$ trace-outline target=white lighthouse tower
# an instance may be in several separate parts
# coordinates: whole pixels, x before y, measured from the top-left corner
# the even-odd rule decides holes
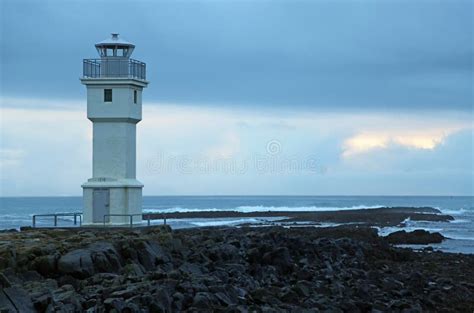
[[[113,33],[111,37],[95,45],[100,57],[99,59],[83,59],[83,76],[80,81],[87,87],[87,117],[93,124],[93,169],[92,178],[82,185],[84,206],[84,224],[123,224],[130,223],[132,215],[133,223],[141,222],[142,204],[142,192],[143,184],[136,179],[136,125],[142,118],[142,90],[149,84],[146,80],[146,64],[130,58],[135,46],[131,43],[119,38],[119,34]]]

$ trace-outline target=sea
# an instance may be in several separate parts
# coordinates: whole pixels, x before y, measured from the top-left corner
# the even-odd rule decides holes
[[[453,253],[465,253],[474,254],[474,197],[470,196],[143,196],[143,212],[163,213],[172,212],[223,211],[255,212],[274,211],[327,211],[365,209],[371,209],[381,207],[422,207],[427,206],[437,208],[444,214],[448,214],[454,217],[454,221],[444,222],[405,221],[405,227],[387,227],[378,229],[380,235],[387,235],[392,232],[403,229],[410,231],[416,229],[423,229],[433,232],[439,232],[449,239],[440,244],[431,245],[434,249]],[[33,214],[42,214],[68,212],[82,212],[82,197],[0,197],[0,229],[18,229],[23,226],[31,226]],[[268,219],[264,220],[256,218],[235,218],[205,219],[191,219],[167,220],[168,224],[175,228],[214,226],[236,226],[243,223],[253,223],[257,225],[262,222],[268,223]],[[37,226],[52,226],[53,217],[42,217],[37,219]],[[59,217],[58,226],[73,226],[73,217]],[[318,227],[331,227],[337,224],[322,224]],[[414,249],[420,246],[409,246]],[[159,220],[153,223],[163,223]]]

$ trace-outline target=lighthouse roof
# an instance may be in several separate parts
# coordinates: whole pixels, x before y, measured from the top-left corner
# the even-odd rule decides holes
[[[120,46],[135,47],[135,45],[121,38],[119,38],[119,34],[117,33],[112,33],[110,38],[108,38],[95,44],[96,47],[111,46]]]

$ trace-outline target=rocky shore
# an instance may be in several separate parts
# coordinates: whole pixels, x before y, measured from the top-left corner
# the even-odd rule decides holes
[[[474,255],[449,254],[426,250],[419,252],[393,247],[387,238],[379,237],[375,228],[349,226],[330,228],[243,227],[239,228],[199,228],[176,230],[163,226],[138,229],[27,229],[20,232],[5,232],[0,234],[0,312],[388,312],[420,312],[424,311],[469,312],[474,311]]]

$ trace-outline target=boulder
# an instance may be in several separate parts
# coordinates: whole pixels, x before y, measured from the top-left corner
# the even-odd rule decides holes
[[[200,309],[207,309],[209,310],[212,306],[217,304],[216,302],[217,300],[213,294],[206,292],[197,292],[193,300],[193,306]]]
[[[0,271],[0,288],[6,288],[11,287],[11,283],[7,277],[2,273]]]
[[[36,258],[33,264],[33,268],[35,268],[38,272],[44,276],[48,276],[56,272],[57,270],[57,263],[60,256],[59,254],[55,254],[53,255],[49,255],[41,256]]]
[[[392,233],[387,236],[386,239],[389,243],[396,244],[419,244],[424,245],[422,244],[440,243],[446,238],[438,232],[432,233],[425,230],[421,230],[416,230],[412,232],[407,232],[403,230]]]
[[[154,270],[157,266],[161,264],[165,264],[170,262],[171,258],[168,253],[165,252],[158,243],[145,241],[145,242],[140,241],[133,244],[137,252],[137,258],[140,264],[147,270]]]
[[[153,300],[152,298],[150,305],[149,303],[149,308],[151,312],[171,312],[171,308],[172,300],[170,296],[167,291],[163,288],[158,288],[158,289],[153,295]]]
[[[202,275],[203,273],[203,269],[199,265],[187,262],[186,262],[180,266],[179,269],[180,272],[185,273],[188,275],[196,275],[194,276]]]
[[[121,258],[112,244],[104,242],[97,242],[86,248],[71,251],[59,258],[57,267],[59,272],[62,274],[68,274],[78,278],[86,278],[91,276],[95,273],[105,272],[114,273],[119,271],[121,267]]]
[[[81,278],[85,278],[90,276],[94,274],[94,267],[91,256],[91,251],[84,249],[79,249],[68,252],[66,255],[61,256],[58,262],[58,269],[61,274],[70,274],[76,277]]]
[[[120,272],[122,275],[135,276],[141,276],[145,275],[145,271],[146,272],[142,265],[141,265],[137,263],[130,263],[132,264],[128,264],[123,267]]]
[[[212,261],[220,260],[234,260],[239,257],[239,249],[234,245],[233,245],[225,243],[218,245],[214,246],[209,249],[209,255]]]
[[[293,263],[291,256],[287,247],[280,247],[264,254],[262,258],[263,263],[265,264],[269,264],[274,265],[278,269],[283,272],[287,272],[291,270]]]
[[[93,262],[94,266],[96,272],[102,272],[115,273],[119,271],[121,267],[122,263],[121,257],[112,244],[107,242],[98,242],[90,245],[88,248],[91,252],[91,258]]]
[[[25,313],[32,312],[36,312],[31,298],[27,292],[23,289],[17,286],[14,286],[6,288],[0,289],[0,309],[6,308],[11,310],[11,312],[20,312]]]

